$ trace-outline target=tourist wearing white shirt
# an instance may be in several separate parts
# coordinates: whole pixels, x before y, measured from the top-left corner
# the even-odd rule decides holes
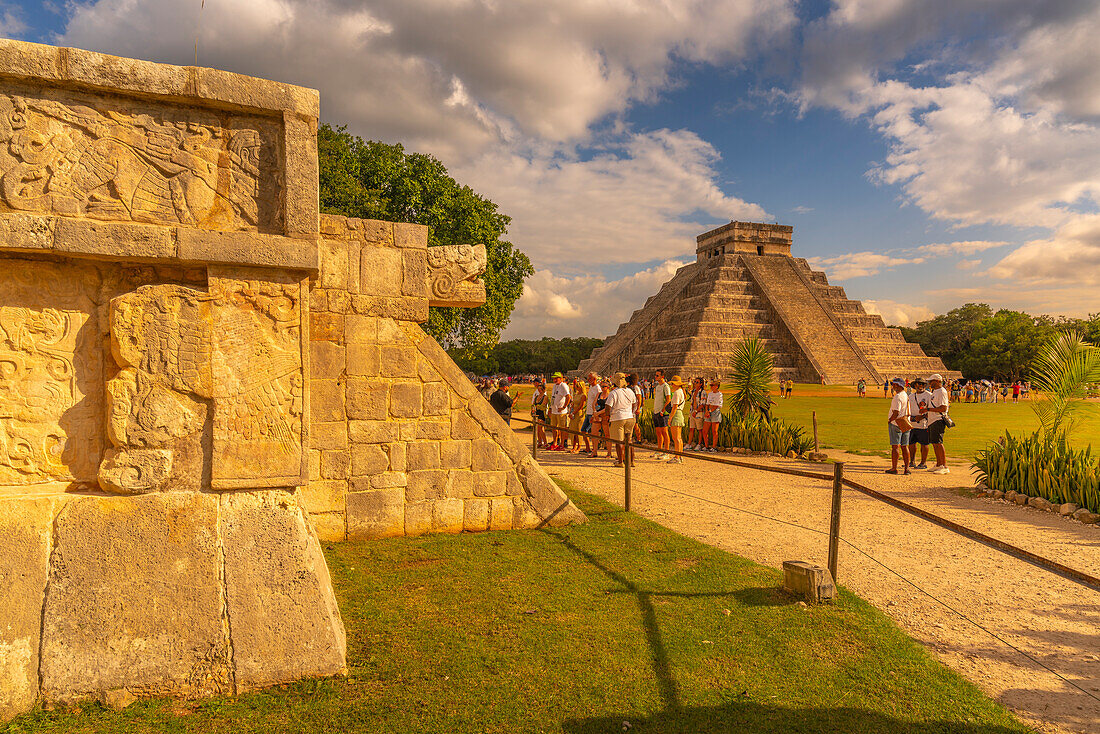
[[[905,384],[902,379],[897,378],[890,382],[890,386],[894,394],[888,413],[888,431],[891,449],[892,468],[885,472],[889,474],[898,474],[898,461],[900,452],[903,459],[904,474],[910,474],[909,464],[910,456],[909,440],[910,436],[910,430],[902,430],[895,421],[900,417],[909,418],[909,398],[905,390]]]
[[[637,397],[632,388],[628,383],[625,375],[617,372],[614,382],[617,386],[609,395],[606,402],[606,409],[609,413],[611,438],[617,441],[624,441],[626,437],[632,435],[635,422],[635,408]],[[617,459],[615,467],[623,466],[624,462],[623,444],[617,442],[616,447]],[[632,456],[626,459],[632,460]]]
[[[946,463],[946,455],[943,443],[944,432],[947,427],[945,419],[949,409],[949,396],[947,391],[943,386],[942,377],[938,374],[933,374],[928,380],[932,390],[931,400],[925,411],[929,422],[928,426],[929,440],[935,453],[937,464],[930,472],[937,474],[946,474],[950,473]]]
[[[561,372],[555,372],[552,377],[554,384],[551,397],[549,416],[551,425],[553,429],[553,442],[548,450],[559,451],[566,450],[567,437],[563,429],[567,427],[568,419],[568,412],[571,402],[572,396],[569,386],[564,382],[564,378]]]
[[[591,372],[587,374],[588,387],[584,422],[581,429],[584,434],[585,448],[585,453],[590,454],[594,451],[590,444],[590,440],[589,435],[593,425],[593,418],[596,404],[601,392],[598,386],[598,377],[595,372]]]
[[[927,469],[926,463],[930,441],[929,437],[927,409],[931,402],[932,393],[926,390],[926,381],[921,378],[917,378],[911,381],[913,391],[909,393],[909,414],[912,425],[909,442],[910,448],[910,459],[908,464],[911,468]],[[921,462],[918,466],[916,460],[916,445],[921,446]]]
[[[704,394],[704,411],[703,446],[701,450],[715,453],[717,448],[718,430],[722,417],[721,413],[724,401],[724,397],[720,390],[720,380],[714,378],[710,383],[710,390]]]

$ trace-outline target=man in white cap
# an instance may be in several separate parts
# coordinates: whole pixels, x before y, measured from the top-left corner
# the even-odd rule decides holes
[[[944,419],[949,409],[949,398],[947,390],[943,386],[943,379],[941,375],[935,374],[927,378],[932,392],[930,403],[920,409],[922,414],[926,414],[928,421],[927,429],[928,433],[928,439],[932,446],[936,457],[936,466],[929,471],[935,474],[948,474],[949,470],[946,464],[946,456],[943,444],[943,438],[946,424]]]

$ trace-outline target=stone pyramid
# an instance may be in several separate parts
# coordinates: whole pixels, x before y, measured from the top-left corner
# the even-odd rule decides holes
[[[850,300],[842,287],[829,285],[826,274],[812,270],[805,259],[791,256],[793,226],[734,222],[697,236],[697,261],[680,268],[673,277],[578,367],[577,373],[636,372],[647,378],[658,369],[685,377],[728,377],[735,351],[742,339],[758,336],[773,355],[776,379],[851,385],[864,377],[872,386],[895,376],[910,377],[938,372],[949,379],[961,374],[947,370],[939,358],[926,356],[919,345],[907,343],[898,328],[888,328],[879,315],[868,314],[859,300]]]

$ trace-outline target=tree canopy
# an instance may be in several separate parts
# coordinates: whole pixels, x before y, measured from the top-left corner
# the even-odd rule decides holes
[[[913,328],[902,327],[902,332],[907,341],[918,343],[927,354],[940,357],[947,368],[959,370],[968,378],[989,378],[1003,381],[1026,378],[1030,367],[1042,350],[1059,334],[1073,331],[1081,333],[1086,340],[1095,342],[1100,335],[1100,314],[1092,314],[1086,319],[1030,315],[1024,312],[1002,309],[995,312],[988,304],[969,303],[920,323]]]
[[[498,341],[501,330],[507,325],[516,300],[522,295],[523,279],[534,272],[528,257],[503,239],[510,220],[493,202],[454,180],[440,161],[427,154],[405,152],[403,146],[363,140],[347,133],[344,127],[334,128],[323,124],[318,133],[321,212],[354,217],[423,224],[429,227],[429,246],[459,244],[485,244],[487,249],[486,304],[475,309],[432,308],[424,329],[446,347],[458,350],[466,359],[484,358]]]
[[[545,337],[539,340],[514,340],[498,343],[486,357],[470,358],[453,349],[450,354],[463,369],[480,375],[501,373],[510,375],[527,374],[547,374],[557,371],[566,372],[577,368],[582,360],[588,358],[593,350],[602,345],[603,339],[583,337],[556,339]]]

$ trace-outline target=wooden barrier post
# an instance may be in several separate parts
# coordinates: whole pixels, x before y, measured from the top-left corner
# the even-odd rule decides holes
[[[625,510],[629,512],[631,509],[631,440],[631,434],[625,434],[625,442],[623,446],[624,468],[624,502]]]
[[[828,568],[833,577],[833,583],[837,582],[841,501],[841,495],[843,483],[844,462],[837,462],[834,466],[834,470],[832,504],[829,535],[828,562]]]
[[[814,452],[815,454],[819,453],[818,430],[818,424],[815,410],[812,413],[813,428],[814,442]]]

